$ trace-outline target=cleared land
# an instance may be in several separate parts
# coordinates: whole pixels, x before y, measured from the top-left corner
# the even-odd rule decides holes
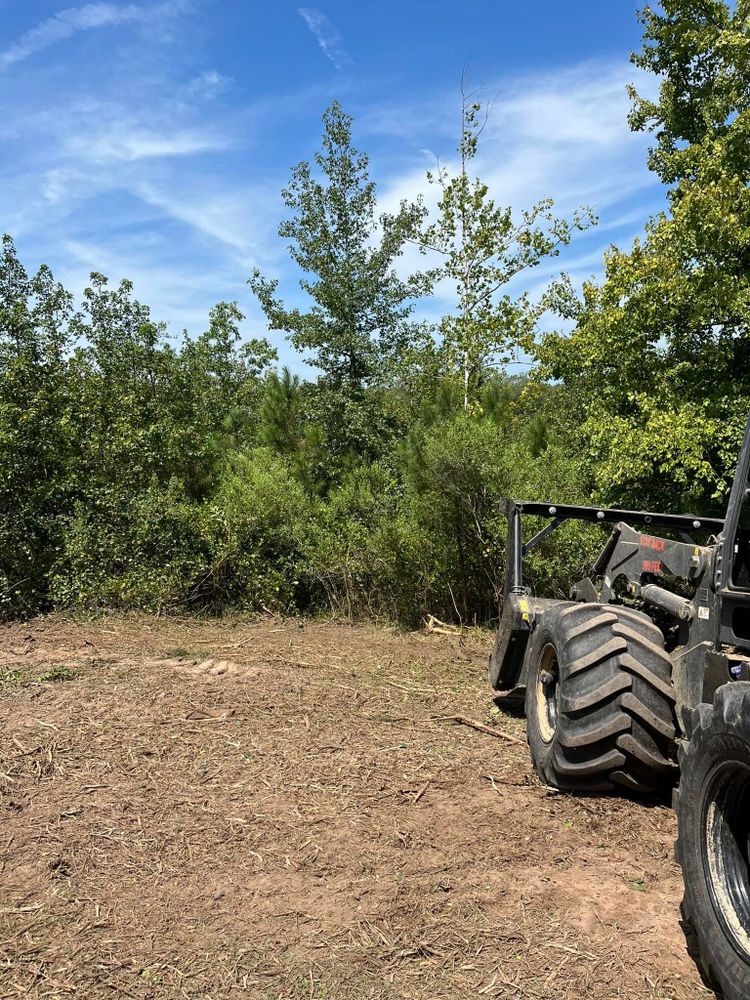
[[[0,629],[0,997],[159,998],[231,998],[244,992],[252,997],[363,1000],[407,998],[710,998],[689,958],[679,920],[680,878],[673,861],[674,818],[667,805],[554,794],[540,786],[529,765],[522,718],[506,709],[494,710],[484,682],[488,639],[406,635],[372,627],[274,621],[222,623],[118,617],[86,624],[48,618]],[[508,736],[502,739],[438,718],[460,715],[486,723]]]

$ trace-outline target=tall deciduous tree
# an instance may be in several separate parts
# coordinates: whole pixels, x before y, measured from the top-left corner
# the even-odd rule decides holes
[[[323,373],[318,393],[329,445],[333,451],[372,452],[378,416],[367,408],[364,394],[387,378],[388,368],[400,358],[416,329],[410,320],[414,299],[426,290],[422,277],[401,278],[394,268],[408,240],[414,237],[425,214],[421,204],[402,203],[397,213],[377,215],[376,188],[368,173],[368,157],[352,148],[352,120],[336,101],[325,111],[322,149],[314,156],[314,166],[302,161],[293,171],[290,183],[282,195],[292,215],[279,226],[279,235],[290,242],[290,254],[304,274],[299,284],[312,300],[309,309],[288,308],[276,295],[278,281],[265,279],[256,268],[249,283],[266,314],[271,329],[285,331],[291,343]]]
[[[633,62],[661,78],[658,100],[643,99],[632,88],[631,128],[652,132],[656,139],[648,164],[669,186],[667,210],[650,222],[644,240],[637,240],[629,254],[613,248],[606,257],[606,279],[602,286],[586,285],[573,337],[550,335],[541,347],[543,373],[564,381],[577,407],[576,417],[592,459],[601,499],[624,503],[699,504],[713,497],[719,502],[726,492],[750,402],[750,31],[749,0],[664,0],[660,11],[643,9],[644,46]]]
[[[453,175],[442,165],[427,179],[440,187],[439,216],[423,233],[422,248],[438,256],[439,262],[432,274],[433,279],[447,279],[456,290],[455,310],[441,321],[439,329],[448,370],[462,375],[465,408],[476,399],[488,365],[508,361],[514,348],[533,333],[544,305],[531,302],[526,294],[515,296],[506,290],[510,281],[522,272],[538,265],[543,259],[559,255],[561,248],[569,244],[575,231],[587,228],[595,220],[588,209],[577,210],[570,221],[554,217],[552,199],[546,199],[517,215],[511,207],[497,206],[486,183],[470,174],[470,168],[477,155],[481,136],[488,122],[489,112],[476,99],[477,92],[468,92],[462,81],[461,127],[458,171]]]

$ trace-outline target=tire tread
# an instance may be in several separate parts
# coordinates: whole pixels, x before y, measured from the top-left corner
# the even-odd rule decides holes
[[[545,613],[529,646],[530,668],[550,641],[557,651],[560,674],[560,687],[556,736],[551,744],[544,744],[534,728],[536,680],[527,683],[527,729],[535,765],[544,782],[563,789],[589,791],[592,782],[637,793],[650,793],[674,778],[675,694],[671,682],[671,662],[660,630],[647,616],[618,606],[570,602],[556,606]]]

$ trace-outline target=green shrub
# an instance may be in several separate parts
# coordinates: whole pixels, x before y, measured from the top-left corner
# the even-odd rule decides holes
[[[193,580],[187,598],[188,604],[218,610],[229,607],[252,611],[263,610],[290,611],[309,602],[304,589],[304,548],[315,506],[314,502],[291,472],[285,461],[267,449],[258,448],[249,453],[235,456],[229,464],[216,493],[200,511],[200,528],[204,544],[209,554],[205,572]]]
[[[390,542],[392,526],[398,514],[402,491],[397,478],[385,465],[377,462],[370,465],[362,465],[344,474],[341,482],[318,507],[315,519],[310,521],[305,547],[306,569],[313,601],[324,602],[334,612],[351,616],[370,614],[398,617],[400,608],[394,593],[393,578],[396,571],[397,553]]]
[[[78,503],[63,538],[61,555],[51,575],[51,596],[58,605],[86,608],[105,607],[134,608],[155,611],[181,606],[188,597],[191,583],[208,565],[209,556],[199,525],[200,505],[188,498],[180,480],[172,479],[164,489],[154,483],[142,493],[132,495],[114,488],[99,492]]]

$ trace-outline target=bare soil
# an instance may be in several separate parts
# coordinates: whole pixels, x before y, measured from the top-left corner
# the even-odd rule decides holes
[[[494,706],[484,679],[490,637],[404,635],[382,628],[314,622],[206,622],[126,616],[86,623],[50,618],[0,629],[0,997],[91,998],[283,998],[373,1000],[476,997],[551,1000],[566,998],[710,998],[688,954],[679,916],[681,881],[673,860],[674,816],[666,803],[561,796],[541,787],[530,767],[521,715]],[[489,725],[500,738],[444,719],[458,714]]]

